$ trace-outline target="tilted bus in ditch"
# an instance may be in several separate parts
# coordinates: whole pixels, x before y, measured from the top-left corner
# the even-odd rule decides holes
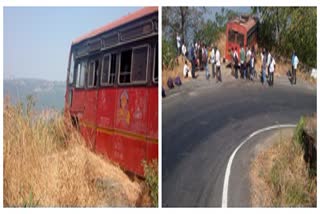
[[[70,114],[72,121],[79,129],[90,148],[96,152],[104,155],[109,159],[117,163],[123,168],[138,175],[144,176],[142,160],[150,161],[158,158],[158,7],[147,7],[130,14],[93,31],[73,41],[70,52],[69,59],[65,100],[65,111]]]
[[[225,52],[226,56],[225,56],[227,60],[231,60],[231,56],[229,54],[229,50],[237,48],[239,54],[240,50],[240,46],[243,45],[244,47],[248,46],[250,48],[258,43],[257,42],[257,20],[254,18],[250,16],[242,16],[234,19],[228,22],[226,26],[226,47]]]

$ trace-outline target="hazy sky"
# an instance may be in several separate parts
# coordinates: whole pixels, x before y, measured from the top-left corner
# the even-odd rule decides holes
[[[138,9],[137,7],[132,7],[128,8],[122,7],[46,7],[4,7],[4,78],[36,78],[50,80],[64,80],[65,82],[69,51],[72,40],[96,28],[106,24]]]

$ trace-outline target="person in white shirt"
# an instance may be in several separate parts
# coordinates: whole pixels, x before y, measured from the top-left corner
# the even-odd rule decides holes
[[[294,53],[293,69],[293,71],[292,84],[296,84],[296,73],[297,67],[299,63],[299,60],[296,53]]]
[[[273,86],[274,82],[274,74],[276,63],[274,57],[271,57],[270,62],[271,60],[269,68],[269,85],[272,86]]]
[[[217,82],[219,81],[222,82],[221,72],[220,65],[221,67],[220,57],[220,53],[219,48],[218,50],[216,46],[215,48],[215,56],[216,68]]]
[[[270,70],[271,56],[270,50],[268,50],[267,61],[267,73],[269,77]]]
[[[182,48],[182,52],[183,56],[187,56],[186,55],[187,50],[185,44],[183,42]]]
[[[178,33],[176,35],[177,48],[177,52],[179,56],[181,52],[180,48],[181,46],[181,39]]]
[[[215,50],[213,46],[211,51],[210,58],[210,62],[212,66],[212,78],[215,78]]]
[[[190,70],[187,64],[187,60],[185,60],[185,64],[183,68],[183,72],[184,78],[187,78],[188,76],[188,74]]]

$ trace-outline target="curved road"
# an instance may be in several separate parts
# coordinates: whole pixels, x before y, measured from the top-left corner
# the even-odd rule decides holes
[[[302,115],[316,112],[316,88],[300,82],[292,87],[285,77],[276,77],[274,87],[263,86],[258,81],[254,82],[230,79],[220,84],[212,80],[208,81],[199,79],[190,81],[179,88],[173,89],[167,97],[162,99],[162,207],[221,207],[224,176],[229,157],[239,144],[243,140],[253,132],[259,129],[276,124],[296,123]],[[233,193],[229,190],[229,195]]]

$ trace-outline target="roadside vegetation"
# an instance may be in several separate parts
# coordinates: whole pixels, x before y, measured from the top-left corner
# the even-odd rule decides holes
[[[302,117],[291,137],[283,137],[280,133],[280,139],[269,148],[266,149],[259,153],[256,158],[252,163],[250,174],[251,186],[251,198],[252,206],[257,207],[316,207],[317,203],[316,158],[316,153],[310,153],[312,147],[306,146],[316,143],[316,114],[312,117]]]
[[[157,160],[153,160],[153,161],[149,163],[143,162],[145,174],[146,183],[148,187],[148,193],[151,197],[152,201],[152,206],[157,207],[158,207],[158,164]]]
[[[28,97],[29,103],[25,106],[21,104],[12,105],[7,97],[4,103],[4,111],[3,115],[4,123],[3,154],[4,158],[3,167],[3,180],[4,184],[3,189],[3,203],[5,207],[67,207],[118,206],[149,206],[152,204],[136,204],[141,198],[143,182],[136,179],[130,180],[128,176],[117,166],[89,150],[86,146],[82,137],[62,115],[49,119],[37,116],[37,113],[33,109],[34,104],[32,97]]]

